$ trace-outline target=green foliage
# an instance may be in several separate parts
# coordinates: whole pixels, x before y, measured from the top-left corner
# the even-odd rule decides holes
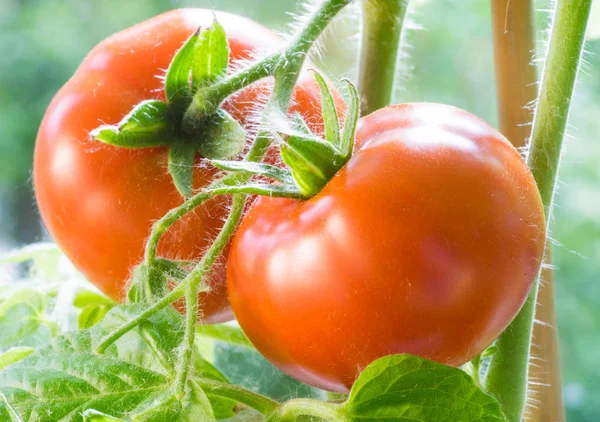
[[[497,401],[491,396],[482,391],[464,371],[411,355],[393,355],[375,361],[364,370],[354,384],[347,402],[344,406],[344,412],[350,421],[368,420],[373,421],[401,421],[406,420],[427,422],[432,421],[505,421]]]

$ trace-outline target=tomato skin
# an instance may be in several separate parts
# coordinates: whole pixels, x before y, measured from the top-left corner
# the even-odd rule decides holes
[[[318,195],[306,201],[261,197],[255,202],[239,228],[231,248],[227,266],[228,289],[234,313],[247,336],[264,356],[285,372],[309,384],[328,390],[347,392],[362,369],[378,357],[398,353],[410,353],[455,366],[462,365],[486,348],[507,326],[523,304],[541,264],[544,247],[544,216],[540,197],[531,173],[514,147],[496,130],[466,111],[439,104],[417,103],[388,107],[359,120],[355,154]]]
[[[39,209],[49,232],[78,269],[104,292],[116,299],[124,299],[124,286],[134,265],[142,260],[145,243],[153,222],[183,202],[167,171],[167,152],[165,148],[129,150],[111,146],[89,139],[89,132],[102,124],[116,124],[140,101],[153,98],[164,99],[163,82],[158,76],[163,75],[174,54],[199,26],[210,26],[215,15],[227,32],[232,61],[247,59],[262,50],[272,50],[280,45],[280,39],[271,31],[245,18],[225,13],[199,9],[182,9],[166,13],[109,37],[91,51],[74,75],[54,98],[46,113],[37,137],[34,164],[34,182]],[[178,222],[164,235],[158,247],[158,255],[173,259],[196,260],[202,255],[222,225],[227,214],[228,200],[220,198],[209,201]],[[209,281],[214,289],[209,294],[201,296],[201,306],[207,321],[214,322],[231,318],[226,292],[224,266],[222,261],[216,268]],[[272,83],[263,80],[257,86],[239,93],[224,106],[245,125],[250,119],[249,103],[254,110],[260,99],[268,96]],[[294,109],[319,126],[319,88],[308,72],[301,79],[295,92],[298,102]],[[205,167],[195,170],[193,186],[197,189],[206,186],[215,176],[215,171]]]

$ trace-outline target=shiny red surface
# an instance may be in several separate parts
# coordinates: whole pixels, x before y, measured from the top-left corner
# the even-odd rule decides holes
[[[442,104],[414,103],[388,107],[360,120],[354,156],[319,194],[307,201],[261,197],[253,205],[237,233],[228,258],[228,289],[233,310],[242,328],[260,352],[283,371],[307,383],[328,390],[347,392],[358,375],[371,361],[388,354],[410,353],[455,366],[461,366],[483,350],[504,330],[522,306],[540,266],[544,245],[544,219],[541,201],[534,180],[520,155],[500,133],[470,113]]]

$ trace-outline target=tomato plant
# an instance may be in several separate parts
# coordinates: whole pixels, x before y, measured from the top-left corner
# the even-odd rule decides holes
[[[46,113],[37,138],[34,167],[35,190],[42,217],[51,235],[83,274],[111,297],[123,299],[126,282],[134,266],[143,259],[145,241],[149,235],[152,224],[170,210],[183,202],[167,171],[167,148],[129,149],[120,148],[91,139],[89,133],[103,123],[113,124],[119,121],[140,101],[150,99],[164,99],[162,75],[176,52],[193,31],[200,26],[209,27],[215,16],[226,30],[231,63],[246,60],[264,50],[271,50],[282,42],[273,32],[243,17],[200,9],[185,9],[169,12],[113,35],[93,49],[73,76],[56,96]],[[158,246],[158,254],[167,258],[191,261],[200,258],[227,215],[228,199],[221,197],[209,201],[176,223],[164,236]],[[261,81],[229,99],[224,106],[233,116],[248,127],[270,89],[270,82]],[[231,318],[226,292],[223,265],[218,265],[210,281],[213,290],[201,296],[203,313],[209,322]],[[318,104],[318,88],[308,73],[301,77],[295,92],[295,101],[291,111],[298,111],[318,130],[320,111]],[[205,187],[215,176],[216,170],[199,165],[201,157],[197,157],[193,183],[196,190]]]
[[[335,391],[349,391],[359,372],[375,359],[393,353],[408,353],[456,366],[464,364],[491,344],[517,314],[539,269],[544,248],[544,216],[541,201],[532,176],[518,152],[499,132],[467,112],[439,104],[415,103],[385,108],[359,120],[356,153],[316,196],[306,201],[282,198],[258,198],[238,230],[228,258],[228,288],[234,312],[245,332],[258,349],[282,370],[310,384]]]
[[[0,262],[30,262],[34,282],[0,289],[0,419],[14,421],[114,421],[321,420],[522,421],[534,307],[562,141],[591,5],[591,0],[562,0],[557,9],[527,162],[500,132],[468,112],[443,104],[413,103],[390,106],[398,48],[407,1],[373,0],[362,3],[363,33],[358,90],[347,80],[348,109],[318,71],[306,72],[306,57],[333,19],[352,0],[322,0],[285,44],[264,28],[242,17],[193,9],[170,12],[108,38],[93,50],[50,106],[38,135],[34,166],[35,187],[43,219],[65,253],[90,280],[122,304],[74,282],[61,284],[58,248],[42,244],[11,254]],[[260,365],[269,365],[257,352],[299,381],[342,394],[327,395],[305,384],[287,402],[264,395],[224,364],[222,344],[251,352]],[[226,318],[225,265],[229,298],[239,325],[206,323]],[[126,295],[123,283],[131,275]]]

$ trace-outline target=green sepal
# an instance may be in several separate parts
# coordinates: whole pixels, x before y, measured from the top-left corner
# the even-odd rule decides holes
[[[18,346],[20,347],[15,347],[11,348],[0,354],[0,370],[8,366],[23,359],[36,350],[30,347]]]
[[[162,101],[156,100],[147,100],[140,103],[133,108],[131,112],[124,117],[118,125],[103,125],[92,131],[90,135],[92,138],[103,142],[112,145],[125,148],[143,148],[162,147],[168,145],[175,131],[175,125],[168,105]]]
[[[182,111],[188,106],[192,98],[192,92],[190,88],[190,75],[194,56],[201,28],[198,28],[175,54],[166,73],[165,80],[165,94],[168,102],[173,105],[177,110]]]
[[[253,176],[263,176],[283,183],[292,184],[295,182],[291,173],[288,169],[275,166],[263,163],[244,161],[211,160],[211,164],[223,171],[244,173]]]
[[[305,197],[310,198],[319,192],[335,174],[346,161],[332,145],[317,139],[293,135],[289,137],[285,143],[281,146],[281,155],[284,161],[291,169],[295,181],[300,191]]]
[[[315,72],[315,76],[321,88],[322,108],[322,115],[325,128],[325,141],[321,140],[312,135],[308,126],[299,114],[295,114],[292,119],[292,127],[295,133],[289,134],[284,134],[287,139],[281,146],[281,155],[284,161],[290,168],[296,184],[304,196],[309,198],[317,194],[328,182],[346,163],[352,155],[357,124],[359,116],[359,99],[357,89],[346,79],[350,93],[350,104],[347,112],[343,132],[340,136],[339,120],[333,97],[325,80],[319,73]]]
[[[78,329],[86,329],[91,327],[95,325],[102,320],[102,319],[110,310],[113,306],[112,305],[94,304],[89,304],[82,309],[78,317]]]
[[[321,95],[321,100],[322,114],[325,132],[325,136],[326,140],[339,150],[340,146],[340,126],[338,116],[333,97],[327,83],[322,76],[318,72],[314,71],[315,77],[320,87]]]
[[[170,146],[168,157],[168,170],[175,186],[181,195],[185,198],[192,196],[193,190],[193,171],[196,154],[196,148],[192,145],[181,142],[177,142]]]
[[[360,102],[358,92],[354,85],[349,80],[344,79],[348,86],[348,90],[350,94],[350,103],[348,107],[345,119],[344,124],[339,151],[343,157],[347,160],[351,157],[353,150],[357,125],[358,120],[360,116]]]
[[[198,144],[197,149],[202,156],[209,159],[227,159],[236,156],[244,149],[246,141],[246,134],[239,122],[223,109],[219,109],[216,113],[208,117],[205,121],[203,126],[202,139]]]
[[[203,86],[209,85],[227,74],[229,58],[229,47],[225,31],[221,24],[215,19],[212,26],[200,32],[194,51],[192,62],[192,86],[194,91]]]

